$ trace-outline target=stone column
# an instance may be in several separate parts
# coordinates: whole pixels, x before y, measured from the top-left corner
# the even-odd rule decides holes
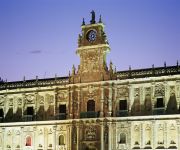
[[[108,122],[108,150],[112,150],[112,137],[111,134],[112,136],[111,128],[112,130],[111,123],[112,122]]]
[[[101,91],[101,102],[100,100],[101,104],[100,117],[104,117],[104,88],[102,84]]]
[[[112,85],[110,83],[109,89],[109,93],[108,106],[108,116],[111,117],[112,113]]]
[[[99,125],[101,125],[101,150],[104,150],[104,122],[103,122]]]

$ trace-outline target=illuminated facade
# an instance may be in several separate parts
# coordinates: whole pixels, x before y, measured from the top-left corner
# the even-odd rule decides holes
[[[143,149],[180,149],[180,68],[177,62],[177,66],[167,66],[156,68],[153,67],[145,69],[121,71],[116,71],[112,63],[107,68],[106,59],[106,55],[110,50],[101,17],[97,23],[95,19],[95,14],[92,10],[92,16],[90,24],[85,24],[84,19],[81,27],[83,32],[79,35],[77,53],[80,58],[80,64],[77,69],[73,66],[70,74],[66,77],[59,77],[44,79],[27,80],[15,82],[0,82],[0,150],[120,150]]]

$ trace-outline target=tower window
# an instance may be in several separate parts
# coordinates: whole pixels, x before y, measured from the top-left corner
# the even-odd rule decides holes
[[[34,115],[34,111],[33,107],[27,107],[27,115]]]
[[[159,108],[164,107],[164,103],[163,98],[157,98],[156,107],[157,108]]]
[[[59,105],[59,113],[66,113],[66,105]]]
[[[120,100],[119,103],[119,110],[127,110],[127,100]]]
[[[27,136],[26,139],[26,146],[32,146],[32,140],[30,136]]]
[[[95,101],[93,100],[89,100],[87,103],[87,111],[95,111]]]

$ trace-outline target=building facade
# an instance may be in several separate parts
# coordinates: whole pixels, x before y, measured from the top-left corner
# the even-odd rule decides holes
[[[110,49],[101,18],[96,23],[94,11],[91,11],[92,16],[89,24],[85,24],[84,19],[81,26],[82,31],[78,39],[78,47],[76,53],[80,58],[80,64],[77,69],[73,66],[70,74],[66,77],[58,77],[43,79],[26,80],[14,82],[0,82],[0,150],[107,150],[156,149],[171,149],[180,150],[180,67],[178,63],[174,66],[165,66],[156,68],[154,67],[145,69],[120,71],[116,71],[112,63],[107,65],[106,60],[106,56]]]

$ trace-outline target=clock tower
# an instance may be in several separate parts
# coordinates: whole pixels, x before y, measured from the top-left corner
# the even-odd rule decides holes
[[[108,80],[113,77],[112,62],[108,70],[108,68],[106,62],[106,56],[110,49],[104,29],[104,25],[102,22],[101,15],[98,22],[97,23],[95,17],[95,13],[93,10],[91,13],[91,19],[89,24],[85,24],[84,18],[81,27],[82,31],[80,35],[79,33],[78,43],[78,47],[76,53],[80,58],[80,64],[78,67],[77,73],[76,71],[74,65],[72,70],[71,81],[76,82],[89,82],[105,80]]]

